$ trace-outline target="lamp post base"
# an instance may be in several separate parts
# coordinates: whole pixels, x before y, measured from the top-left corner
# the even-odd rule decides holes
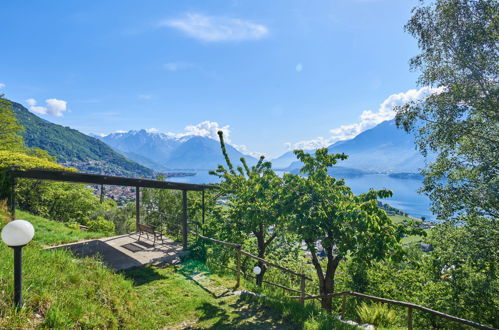
[[[14,299],[15,307],[19,310],[22,306],[22,250],[23,246],[17,246],[13,247],[14,252]]]

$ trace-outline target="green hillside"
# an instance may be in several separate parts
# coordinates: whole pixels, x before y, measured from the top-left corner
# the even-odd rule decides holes
[[[103,174],[142,177],[153,177],[153,171],[126,158],[112,149],[101,141],[70,128],[48,122],[29,112],[25,107],[18,103],[13,102],[13,110],[19,123],[25,127],[25,131],[23,134],[25,142],[28,147],[37,147],[48,151],[50,155],[56,157],[59,163],[75,167],[84,172],[103,173]]]

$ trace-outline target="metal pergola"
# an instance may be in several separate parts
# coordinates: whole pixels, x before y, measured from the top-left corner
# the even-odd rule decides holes
[[[202,217],[204,223],[205,209],[205,199],[204,193],[206,189],[215,189],[219,187],[205,184],[195,184],[174,182],[146,179],[113,176],[83,173],[57,170],[41,169],[35,168],[33,169],[21,170],[17,168],[10,168],[11,187],[9,197],[9,207],[12,214],[15,215],[15,199],[16,179],[21,178],[25,179],[46,180],[101,185],[101,190],[104,185],[109,185],[135,187],[136,195],[136,224],[140,223],[140,188],[151,188],[177,190],[182,191],[182,238],[183,248],[187,250],[187,236],[188,232],[187,209],[187,191],[202,191]]]

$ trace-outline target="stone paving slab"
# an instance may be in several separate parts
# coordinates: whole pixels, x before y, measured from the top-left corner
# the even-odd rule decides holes
[[[81,242],[59,245],[47,249],[59,249],[63,248],[72,251],[77,257],[92,257],[97,256],[109,267],[118,271],[138,266],[142,266],[148,264],[172,264],[177,263],[186,252],[182,250],[181,244],[175,242],[165,236],[163,242],[156,240],[156,244],[142,235],[140,239],[137,233],[132,234],[89,240]]]

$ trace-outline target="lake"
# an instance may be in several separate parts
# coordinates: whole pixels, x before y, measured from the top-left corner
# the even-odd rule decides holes
[[[378,189],[386,188],[393,192],[393,197],[382,200],[384,202],[407,213],[412,216],[419,218],[422,216],[429,220],[434,220],[434,217],[429,209],[430,207],[430,201],[427,196],[417,193],[417,191],[422,185],[421,179],[406,179],[394,178],[384,174],[368,174],[360,176],[345,179],[346,184],[351,187],[355,194],[366,192],[371,188]],[[208,174],[208,171],[201,170],[195,171],[196,175],[184,177],[177,177],[169,178],[169,181],[204,184],[209,183],[218,182],[218,178]]]

